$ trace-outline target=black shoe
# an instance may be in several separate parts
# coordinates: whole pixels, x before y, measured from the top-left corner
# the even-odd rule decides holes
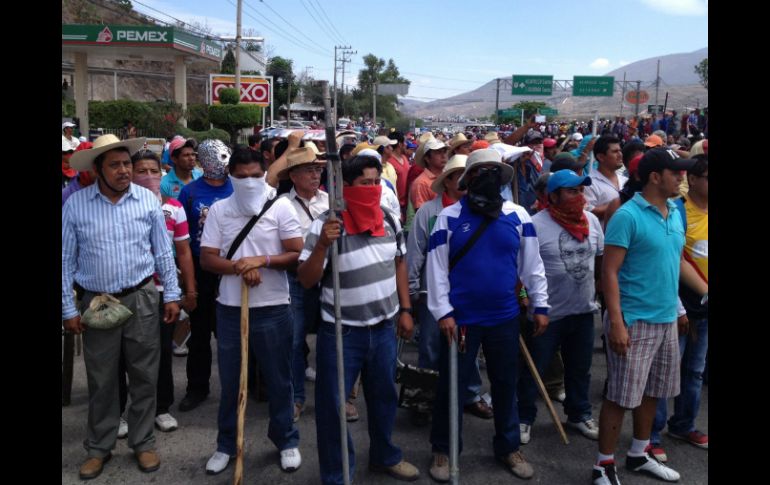
[[[594,465],[592,473],[592,480],[593,485],[620,485],[620,484],[614,462],[610,462],[603,465]]]
[[[207,396],[201,396],[194,394],[188,393],[180,403],[178,407],[179,411],[186,412],[194,409],[207,399]]]

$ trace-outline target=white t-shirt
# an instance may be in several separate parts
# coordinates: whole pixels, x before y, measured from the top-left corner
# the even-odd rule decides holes
[[[603,255],[604,247],[604,235],[598,218],[592,213],[585,211],[589,224],[589,235],[581,242],[571,235],[551,217],[548,210],[542,210],[533,216],[532,220],[538,238],[540,254],[543,261],[548,287],[549,317],[551,321],[574,315],[598,311],[598,306],[595,301],[595,283],[594,272],[601,269],[595,268],[595,257]]]
[[[619,190],[623,188],[628,178],[622,175],[618,174],[618,181],[619,187],[615,187],[614,183],[597,170],[592,170],[589,174],[592,180],[592,185],[585,187],[584,192],[585,197],[591,210],[596,207],[604,205],[619,197]]]
[[[236,251],[231,259],[235,261],[243,257],[262,255],[277,255],[285,252],[280,241],[295,238],[302,238],[302,233],[296,211],[290,201],[282,196],[263,214]],[[218,248],[223,259],[227,254],[232,243],[251,217],[242,215],[237,211],[232,196],[216,202],[210,207],[201,239],[201,247]],[[260,268],[261,283],[249,289],[249,308],[289,304],[289,289],[285,270],[279,270],[267,268]],[[217,301],[223,305],[241,307],[241,277],[237,275],[222,275]]]

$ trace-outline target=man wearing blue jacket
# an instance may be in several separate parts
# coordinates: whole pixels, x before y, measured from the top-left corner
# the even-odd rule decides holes
[[[495,408],[495,433],[493,444],[495,457],[520,478],[531,478],[534,472],[519,450],[520,436],[516,394],[519,339],[519,308],[516,289],[519,279],[526,286],[534,308],[534,336],[542,334],[548,325],[547,283],[537,237],[529,215],[523,207],[504,200],[500,195],[500,187],[511,182],[513,168],[501,162],[501,155],[494,149],[483,149],[472,152],[458,184],[469,191],[458,202],[442,210],[437,219],[430,240],[427,262],[428,306],[447,339],[453,338],[457,326],[458,352],[458,389],[465,389],[479,349],[483,345]],[[448,481],[449,418],[448,413],[448,346],[442,345],[439,364],[440,374],[430,440],[434,455],[430,475],[438,481]],[[458,423],[462,430],[462,414]]]

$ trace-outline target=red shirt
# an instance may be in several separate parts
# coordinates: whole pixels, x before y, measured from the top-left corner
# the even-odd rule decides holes
[[[396,187],[398,195],[399,203],[402,208],[406,208],[408,200],[408,192],[407,188],[408,176],[410,170],[410,166],[407,159],[404,155],[398,156],[394,153],[389,159],[388,162],[392,165],[396,172],[397,176],[397,182]]]

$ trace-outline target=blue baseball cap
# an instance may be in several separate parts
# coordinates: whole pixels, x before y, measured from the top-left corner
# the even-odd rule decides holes
[[[560,188],[573,188],[581,185],[588,186],[592,184],[592,179],[588,176],[580,176],[572,170],[564,169],[553,173],[549,179],[547,184],[547,188],[546,192],[549,194]]]

